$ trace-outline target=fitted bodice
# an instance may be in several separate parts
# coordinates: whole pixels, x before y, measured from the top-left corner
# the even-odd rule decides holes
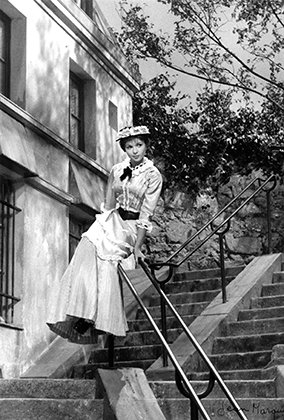
[[[141,213],[136,225],[149,229],[151,226],[151,217],[153,214],[159,198],[162,186],[162,177],[159,171],[148,158],[144,158],[143,163],[132,169],[132,174],[131,178],[127,177],[122,182],[120,178],[124,170],[129,164],[129,159],[115,165],[112,169],[109,178],[106,197],[104,205],[106,210],[110,210],[114,208],[121,207],[127,210]]]

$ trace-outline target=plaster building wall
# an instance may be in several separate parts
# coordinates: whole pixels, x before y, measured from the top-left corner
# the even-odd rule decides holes
[[[11,21],[11,35],[10,86],[9,95],[0,93],[0,181],[12,184],[15,191],[15,204],[19,210],[15,216],[14,260],[15,274],[14,295],[21,299],[14,306],[14,319],[12,325],[3,318],[0,322],[0,342],[1,346],[0,367],[4,378],[20,377],[44,351],[54,338],[45,324],[48,312],[50,291],[58,286],[69,259],[69,223],[70,215],[83,223],[91,223],[100,209],[100,204],[103,199],[109,168],[124,155],[115,140],[118,129],[132,122],[132,95],[139,85],[139,74],[135,73],[114,41],[93,1],[94,15],[92,19],[72,0],[1,0],[0,9]],[[69,142],[70,123],[69,94],[70,70],[82,81],[84,88],[84,102],[85,150],[80,150]]]

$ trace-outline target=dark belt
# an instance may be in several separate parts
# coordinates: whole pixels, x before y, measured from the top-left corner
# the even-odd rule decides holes
[[[137,220],[139,217],[139,213],[137,212],[128,211],[120,207],[118,209],[119,214],[123,220]]]

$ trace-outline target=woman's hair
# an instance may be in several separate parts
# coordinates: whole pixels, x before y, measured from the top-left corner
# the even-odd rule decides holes
[[[145,142],[146,146],[148,146],[149,142],[149,137],[150,133],[148,128],[145,126],[137,126],[135,127],[131,126],[127,126],[118,131],[118,135],[116,141],[119,141],[121,147],[125,152],[125,146],[127,141],[131,140],[134,138],[138,138]]]
[[[121,147],[123,151],[125,151],[126,143],[129,141],[133,140],[134,138],[138,138],[146,144],[147,147],[148,145],[150,140],[148,135],[138,135],[136,136],[124,138],[121,138],[119,141],[120,147]]]

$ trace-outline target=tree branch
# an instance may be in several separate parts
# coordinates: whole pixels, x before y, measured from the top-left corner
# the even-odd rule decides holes
[[[165,66],[171,69],[179,72],[186,75],[208,82],[222,85],[251,92],[269,101],[279,108],[280,110],[284,111],[284,107],[283,107],[272,99],[269,95],[261,93],[261,92],[247,86],[242,85],[229,82],[225,81],[216,80],[210,77],[207,77],[193,73],[187,71],[171,63],[165,62],[160,59],[155,58],[149,55],[145,55],[146,60],[147,59],[152,59]]]

